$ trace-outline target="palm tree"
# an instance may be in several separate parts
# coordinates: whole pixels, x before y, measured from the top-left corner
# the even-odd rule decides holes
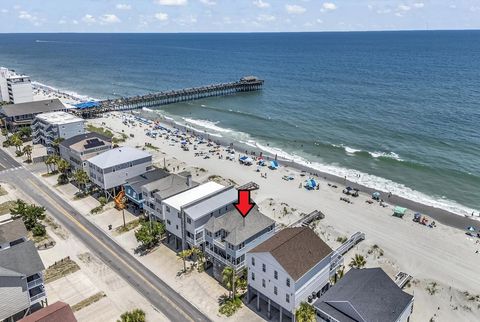
[[[186,272],[186,259],[192,255],[191,250],[187,249],[188,250],[183,250],[178,253],[177,255],[183,260],[184,272]]]
[[[52,146],[55,150],[55,152],[58,156],[59,152],[59,145],[63,140],[64,142],[64,138],[63,137],[59,137],[57,138],[52,142]]]
[[[344,266],[340,266],[342,267],[335,273],[334,280],[334,284],[336,284],[338,280],[342,278],[344,276],[344,272],[345,268]]]
[[[32,162],[32,157],[33,147],[30,145],[26,145],[23,149],[23,153],[27,155],[27,162],[30,163]]]
[[[237,277],[235,272],[233,268],[229,266],[228,266],[223,269],[222,274],[222,281],[224,285],[229,291],[229,297],[234,298],[236,294],[235,285],[237,281]]]
[[[15,146],[17,151],[20,151],[20,148],[23,144],[23,142],[19,134],[15,133],[10,138],[10,143]]]
[[[351,267],[359,269],[364,267],[366,265],[366,261],[363,255],[355,254],[354,259],[353,257],[349,265]]]
[[[73,175],[74,179],[77,183],[79,187],[79,191],[83,191],[84,188],[87,183],[88,183],[89,179],[88,175],[84,170],[80,169],[79,169],[75,171]]]
[[[145,316],[145,312],[139,309],[135,309],[135,310],[128,312],[123,313],[120,317],[120,320],[117,320],[117,322],[145,322],[146,320]]]
[[[58,169],[62,174],[66,174],[67,172],[70,168],[70,164],[64,159],[62,159],[60,158],[57,163]]]
[[[295,313],[295,317],[297,322],[315,322],[316,320],[316,314],[315,310],[313,306],[305,302],[302,302],[299,307],[296,311]]]

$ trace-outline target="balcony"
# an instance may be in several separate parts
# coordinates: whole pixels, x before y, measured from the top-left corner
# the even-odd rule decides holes
[[[33,275],[33,279],[31,280],[27,282],[27,286],[29,290],[34,288],[36,287],[44,284],[43,278],[38,274],[34,274],[36,275]]]
[[[221,262],[225,265],[234,268],[237,272],[240,270],[245,267],[245,261],[242,262],[238,264],[234,264],[230,261],[226,259],[220,255],[216,253],[208,248],[205,248],[205,252],[210,256]]]
[[[39,302],[45,297],[46,297],[46,293],[43,285],[39,285],[39,286],[29,290],[30,300],[31,305],[32,305]]]

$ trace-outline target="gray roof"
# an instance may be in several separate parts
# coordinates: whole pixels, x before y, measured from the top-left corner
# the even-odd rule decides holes
[[[144,185],[157,180],[168,177],[170,175],[168,171],[162,169],[156,168],[152,170],[140,175],[127,180],[126,184],[130,185],[135,191],[140,192],[141,187]]]
[[[14,241],[27,236],[27,231],[24,224],[21,220],[17,219],[19,220],[14,220],[7,223],[3,224],[0,225],[0,243],[6,243]]]
[[[336,284],[314,303],[317,310],[322,311],[340,321],[392,322],[397,320],[412,300],[413,296],[401,290],[387,274],[380,268],[371,268],[367,269],[352,269]]]
[[[244,219],[236,209],[234,209],[217,218],[213,216],[209,220],[205,225],[205,229],[213,233],[221,229],[225,230],[228,233],[224,240],[233,245],[237,245],[247,240],[268,227],[275,223],[272,219],[264,215],[258,210],[258,206],[255,205],[249,213]]]
[[[25,275],[23,274],[19,273],[0,266],[0,277],[22,277]]]
[[[149,157],[150,157],[151,159],[152,155],[146,152],[132,147],[125,146],[123,147],[115,148],[102,153],[89,159],[88,162],[101,168],[104,169],[121,164]]]
[[[151,192],[154,192],[154,196],[158,197],[159,199],[163,200],[197,186],[199,184],[193,181],[192,180],[190,188],[187,184],[187,178],[181,175],[177,174],[171,174],[166,177],[157,180],[143,185],[143,188]]]
[[[109,142],[111,142],[111,139],[106,136],[103,135],[95,132],[88,132],[71,137],[60,142],[60,145],[68,148],[70,146],[85,140],[90,139],[98,139],[102,141]]]
[[[0,251],[0,267],[12,271],[20,273],[28,277],[36,273],[43,271],[45,268],[36,248],[32,241],[25,241],[9,248]]]
[[[238,191],[232,186],[230,186],[206,196],[199,201],[191,204],[184,207],[184,211],[191,219],[195,220],[220,208],[224,206],[232,204],[238,200]]]
[[[59,99],[49,99],[47,100],[35,101],[16,104],[12,104],[6,105],[0,108],[0,114],[3,114],[7,117],[12,117],[21,115],[36,114],[55,111],[65,110],[66,108],[63,104]]]

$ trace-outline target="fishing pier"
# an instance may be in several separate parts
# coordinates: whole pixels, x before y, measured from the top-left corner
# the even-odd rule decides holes
[[[242,92],[248,92],[261,90],[264,82],[265,81],[253,76],[242,77],[239,81],[234,82],[214,84],[206,86],[190,88],[147,94],[146,95],[96,101],[81,103],[76,105],[75,113],[85,118],[92,117],[98,114],[113,111],[124,111],[145,108],[160,106],[170,104],[189,101],[217,96],[223,96],[230,95]]]

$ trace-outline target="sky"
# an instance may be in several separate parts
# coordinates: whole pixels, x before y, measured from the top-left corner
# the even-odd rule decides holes
[[[0,33],[29,32],[267,32],[332,31],[458,29],[480,29],[480,0],[290,0],[103,0],[0,0]]]

